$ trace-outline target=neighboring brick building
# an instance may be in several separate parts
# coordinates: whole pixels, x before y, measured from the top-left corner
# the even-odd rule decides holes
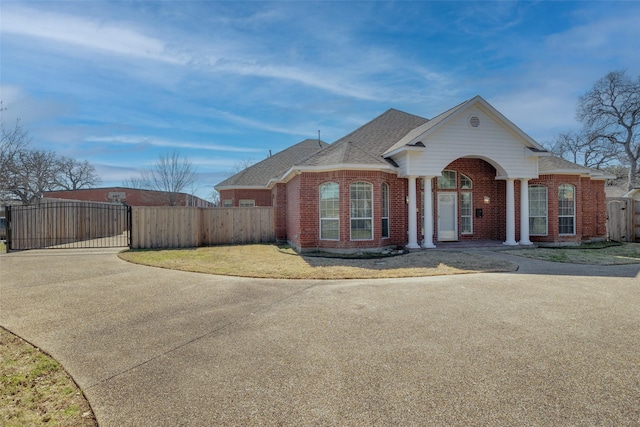
[[[184,193],[176,193],[120,187],[107,187],[105,188],[96,188],[72,190],[49,191],[44,193],[44,198],[57,199],[64,199],[84,201],[102,202],[123,203],[132,206],[182,206],[213,207],[212,203],[198,197]]]
[[[273,206],[276,210],[277,238],[288,242],[299,251],[323,249],[336,251],[377,250],[392,246],[434,248],[437,242],[469,240],[501,240],[507,245],[529,245],[533,243],[558,245],[605,239],[606,233],[605,175],[600,171],[583,167],[553,156],[479,96],[461,104],[430,120],[392,109],[330,145],[317,140],[306,140],[268,158],[216,185],[223,206]]]

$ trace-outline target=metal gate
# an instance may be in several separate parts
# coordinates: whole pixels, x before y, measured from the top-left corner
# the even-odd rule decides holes
[[[91,202],[76,202],[57,201],[53,202],[42,202],[37,205],[23,206],[7,206],[5,212],[7,227],[7,250],[18,250],[52,248],[91,248],[124,247],[130,246],[131,226],[131,207],[126,205]]]

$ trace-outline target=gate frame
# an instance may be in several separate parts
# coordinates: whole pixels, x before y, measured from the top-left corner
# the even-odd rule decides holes
[[[80,249],[97,248],[120,247],[131,247],[132,229],[132,208],[130,205],[98,202],[93,202],[70,200],[44,200],[35,205],[5,205],[6,235],[6,240],[5,244],[6,252],[35,249]],[[124,219],[125,223],[123,233],[126,233],[126,245],[118,245],[116,246],[105,244],[95,246],[89,245],[84,245],[81,243],[106,237],[89,236],[89,239],[81,239],[70,242],[60,243],[50,246],[29,247],[14,249],[14,238],[15,222],[13,209],[27,208],[36,209],[51,207],[50,204],[74,205],[72,207],[78,207],[84,205],[90,209],[92,208],[96,209],[98,204],[106,207],[121,208],[125,208]]]

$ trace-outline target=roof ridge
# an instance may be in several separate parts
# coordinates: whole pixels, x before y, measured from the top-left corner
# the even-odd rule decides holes
[[[369,157],[375,160],[380,163],[386,163],[382,157],[379,158],[371,154],[370,152],[359,146],[359,143],[352,141],[348,141],[348,145],[352,148],[354,148],[364,153]]]
[[[408,113],[394,108],[390,108],[386,110],[386,111],[367,122],[357,128],[348,134],[342,137],[335,141],[332,145],[338,142],[342,142],[344,140],[348,140],[350,136],[358,132],[362,129],[381,119],[387,115],[392,112],[396,112],[415,117],[424,120],[429,121],[429,119],[414,114]]]

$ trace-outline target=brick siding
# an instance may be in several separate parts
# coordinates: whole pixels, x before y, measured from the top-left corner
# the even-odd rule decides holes
[[[285,184],[278,184],[271,190],[224,190],[220,192],[221,200],[232,199],[237,207],[239,199],[254,199],[257,206],[274,206],[276,210],[276,235],[278,240],[287,240],[296,250],[363,250],[406,245],[408,241],[408,206],[406,202],[408,191],[408,180],[386,172],[371,171],[341,170],[315,173],[305,172],[298,175]],[[506,181],[495,179],[496,169],[485,160],[460,158],[448,165],[445,169],[457,171],[457,190],[437,189],[437,179],[433,180],[433,239],[437,244],[437,232],[438,192],[456,192],[458,196],[458,240],[506,240]],[[542,175],[536,179],[529,180],[529,185],[542,185],[547,188],[548,220],[548,236],[530,236],[531,242],[548,243],[571,243],[604,238],[606,234],[606,212],[604,182],[574,175]],[[355,182],[364,182],[372,184],[373,194],[373,240],[352,241],[350,237],[350,185]],[[319,196],[319,186],[327,181],[339,184],[340,206],[339,241],[320,239]],[[558,187],[562,184],[572,184],[576,191],[576,235],[560,235],[558,231]],[[389,222],[390,238],[381,238],[381,188],[383,182],[389,184],[390,212]],[[467,191],[472,192],[472,234],[462,234],[461,200],[460,193]],[[520,241],[520,184],[518,180],[514,183],[515,191],[515,239]],[[418,181],[418,241],[424,239],[421,221],[423,205],[422,192]],[[472,190],[461,190],[461,174],[466,175],[472,182]],[[475,210],[482,209],[482,217],[476,217]]]

